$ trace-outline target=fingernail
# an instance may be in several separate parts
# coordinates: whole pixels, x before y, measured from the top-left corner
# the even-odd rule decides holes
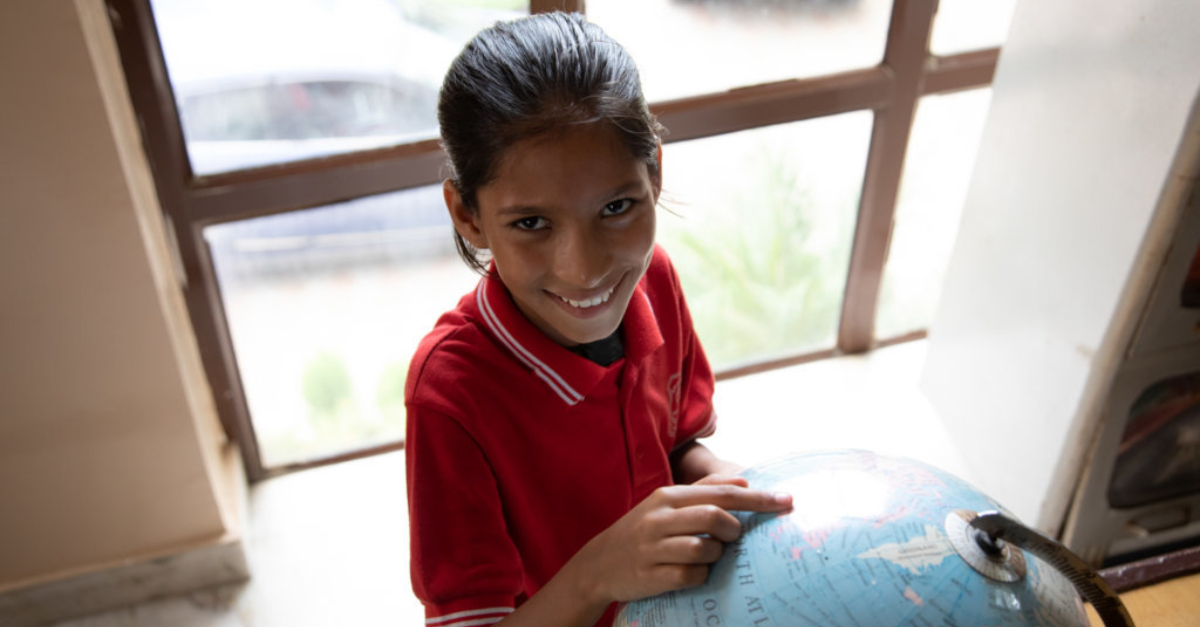
[[[773,497],[776,503],[783,505],[787,505],[791,503],[793,499],[791,494],[786,493],[774,493]]]

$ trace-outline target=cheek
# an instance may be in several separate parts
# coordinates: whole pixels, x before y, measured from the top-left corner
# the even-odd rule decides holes
[[[511,289],[534,282],[544,273],[546,262],[537,256],[536,251],[527,246],[518,245],[511,242],[502,241],[496,243],[491,250],[497,271],[506,285]]]
[[[652,256],[655,242],[655,216],[651,211],[625,236],[625,247],[631,256],[644,260],[644,264],[648,265],[649,260]]]

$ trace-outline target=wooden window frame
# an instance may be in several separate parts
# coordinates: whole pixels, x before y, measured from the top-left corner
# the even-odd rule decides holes
[[[179,280],[200,347],[201,355],[225,433],[240,446],[248,479],[253,482],[285,472],[401,449],[400,442],[280,467],[264,468],[234,353],[223,304],[203,230],[213,224],[320,206],[365,196],[441,182],[444,156],[436,139],[316,159],[209,175],[193,174],[148,0],[105,0],[165,220],[177,255]],[[719,380],[925,337],[924,331],[876,341],[874,327],[879,290],[889,247],[895,206],[916,107],[921,97],[990,85],[1000,50],[996,48],[947,56],[933,56],[928,47],[938,0],[894,0],[883,60],[877,66],[814,78],[795,79],[655,103],[650,106],[670,133],[670,143],[855,111],[873,110],[874,120],[841,315],[836,347],[719,372]],[[560,10],[584,11],[584,0],[530,0],[531,13]]]

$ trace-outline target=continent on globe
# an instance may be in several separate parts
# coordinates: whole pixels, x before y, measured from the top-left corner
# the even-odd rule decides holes
[[[1069,580],[1048,564],[1011,546],[1018,568],[997,568],[999,575],[984,574],[963,560],[955,545],[971,527],[966,521],[974,512],[1005,509],[954,475],[915,461],[860,451],[825,451],[794,455],[744,471],[751,488],[791,493],[796,504],[791,512],[780,514],[735,513],[743,525],[743,534],[712,567],[707,581],[700,586],[626,604],[618,612],[616,627],[755,627],[832,626],[873,627],[893,625],[1088,626],[1080,596]]]

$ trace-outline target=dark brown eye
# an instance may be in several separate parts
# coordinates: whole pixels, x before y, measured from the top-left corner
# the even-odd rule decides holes
[[[519,230],[531,231],[540,229],[546,227],[546,222],[544,218],[534,216],[519,219],[512,222],[510,226]]]
[[[602,211],[603,215],[608,216],[620,215],[628,211],[633,206],[633,200],[627,198],[611,202],[606,205]]]

